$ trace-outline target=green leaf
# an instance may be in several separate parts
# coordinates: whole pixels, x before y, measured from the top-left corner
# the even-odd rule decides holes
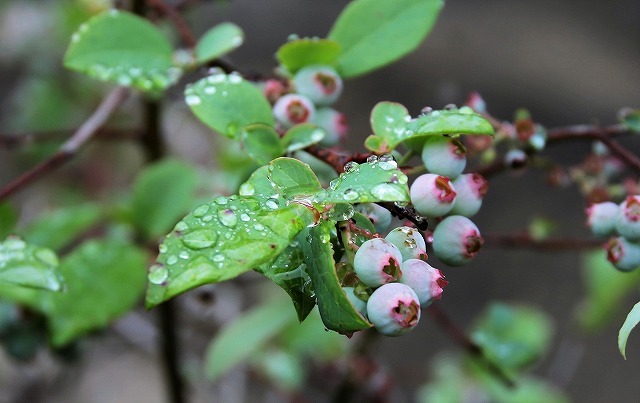
[[[410,200],[407,183],[408,177],[397,168],[397,164],[390,155],[386,155],[375,161],[359,164],[351,162],[347,170],[337,178],[331,181],[329,188],[318,192],[314,197],[314,201],[321,203],[354,203],[384,201],[396,201],[401,202]]]
[[[201,64],[218,58],[230,52],[240,46],[244,40],[244,34],[241,28],[234,24],[229,22],[225,22],[217,25],[208,30],[200,39],[197,44],[195,50],[196,61]]]
[[[630,130],[637,133],[640,133],[640,109],[624,108],[619,113],[619,118],[620,122],[626,126]]]
[[[302,251],[299,246],[299,234],[295,241],[290,245],[271,263],[262,265],[256,270],[268,278],[288,293],[296,310],[299,322],[303,322],[316,304],[315,297],[310,278],[306,271]]]
[[[256,123],[262,123],[274,127],[274,120],[271,106],[261,91],[252,84],[246,81],[238,74],[230,74],[216,73],[202,79],[191,85],[185,89],[185,100],[198,119],[211,128],[224,135],[231,138],[238,138],[241,128]]]
[[[606,325],[616,318],[619,312],[621,303],[627,295],[635,290],[640,282],[640,271],[624,273],[614,269],[606,258],[606,252],[601,249],[583,253],[582,258],[582,273],[586,291],[586,296],[579,306],[577,317],[580,324],[585,330],[594,331]]]
[[[93,17],[73,34],[71,43],[64,57],[64,65],[68,68],[84,73],[99,80],[114,82],[120,85],[130,86],[147,91],[160,91],[177,81],[181,73],[179,69],[173,66],[173,50],[170,43],[160,30],[146,20],[130,13],[113,9]]]
[[[321,128],[314,124],[306,123],[302,123],[294,126],[287,131],[282,138],[282,143],[288,153],[303,149],[313,144],[320,142],[326,136],[326,132]]]
[[[552,327],[550,319],[540,311],[532,308],[494,303],[484,312],[471,335],[472,339],[481,347],[488,358],[505,369],[518,370],[525,368],[539,359],[547,349],[551,337]]]
[[[372,129],[374,134],[368,137],[365,142],[365,146],[374,152],[383,153],[389,152],[397,146],[404,137],[407,124],[411,119],[407,110],[402,104],[391,102],[379,102],[372,110],[370,119]]]
[[[323,322],[327,328],[336,332],[349,335],[356,331],[367,329],[372,326],[354,307],[342,289],[336,273],[333,257],[333,252],[330,240],[330,232],[333,222],[323,221],[319,225],[309,228],[305,228],[300,235],[300,239],[305,239],[300,243],[304,256],[305,263],[315,291],[319,309]]]
[[[8,235],[13,232],[16,223],[18,219],[18,215],[16,211],[9,203],[4,202],[0,204],[0,239],[4,239]]]
[[[329,33],[328,38],[334,40],[343,47],[338,59],[338,69],[343,77],[353,77],[376,69],[392,62],[404,56],[414,50],[424,39],[431,29],[443,5],[443,0],[398,0],[390,1],[368,0],[357,0],[351,2],[340,15]]]
[[[144,291],[147,259],[144,253],[132,245],[121,241],[106,239],[86,242],[76,249],[62,261],[60,269],[67,283],[66,293],[51,294],[50,306],[46,309],[52,336],[52,343],[56,346],[64,345],[81,335],[95,329],[103,328],[115,318],[129,311],[142,295]]]
[[[303,38],[290,41],[281,46],[276,53],[276,57],[281,65],[286,68],[289,73],[294,74],[303,67],[311,65],[327,65],[331,66],[335,65],[336,60],[340,53],[342,47],[336,41],[328,39],[310,38]]]
[[[165,160],[149,166],[139,174],[133,187],[132,214],[132,219],[137,228],[142,232],[147,239],[152,240],[169,231],[175,223],[192,205],[197,182],[197,174],[190,165],[176,160]]]
[[[620,329],[618,337],[618,346],[622,355],[626,360],[626,346],[628,338],[630,333],[633,329],[640,321],[640,302],[635,304],[631,311],[630,311],[621,328]]]
[[[250,157],[261,165],[269,163],[272,160],[284,154],[284,150],[280,142],[280,137],[273,127],[263,124],[258,123],[241,128],[241,137],[246,150]]]
[[[225,327],[211,343],[208,348],[205,360],[205,371],[208,378],[214,380],[222,375],[236,365],[247,359],[260,350],[279,332],[286,326],[295,321],[295,317],[286,299],[278,298],[266,302],[250,311],[245,313],[229,325]]]
[[[25,243],[22,239],[14,236],[10,236],[0,243],[0,284],[53,291],[61,291],[63,287],[63,279],[58,268],[58,259],[56,255],[52,250]],[[8,297],[3,293],[0,287],[0,296]],[[17,302],[21,302],[19,298]]]
[[[260,265],[271,261],[287,247],[300,230],[313,222],[314,216],[307,208],[295,203],[280,208],[276,205],[272,206],[255,197],[230,196],[232,197],[219,197],[210,203],[197,207],[175,226],[174,230],[167,236],[161,246],[157,264],[151,267],[149,274],[149,285],[146,302],[148,309],[172,297],[204,284],[219,282],[233,278]]]
[[[26,228],[22,233],[25,240],[31,243],[48,247],[57,250],[67,245],[93,226],[97,224],[102,217],[101,209],[98,205],[90,203],[70,207],[66,207],[44,214]]]
[[[373,152],[380,154],[389,152],[394,149],[401,143],[406,142],[408,147],[415,151],[420,152],[426,137],[437,135],[494,135],[493,128],[489,122],[470,108],[465,106],[459,109],[433,111],[409,121],[406,109],[400,104],[388,102],[381,102],[372,110],[371,121],[374,133],[365,140],[365,146]]]
[[[268,178],[275,186],[282,196],[288,199],[298,196],[311,195],[320,190],[321,186],[317,177],[308,165],[296,159],[283,157],[273,160],[268,167]]]

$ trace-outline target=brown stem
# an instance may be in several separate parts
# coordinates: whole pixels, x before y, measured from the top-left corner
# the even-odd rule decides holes
[[[485,241],[485,246],[503,248],[511,248],[530,249],[550,252],[569,251],[589,249],[593,249],[602,246],[603,241],[599,239],[563,238],[549,238],[538,240],[534,239],[527,233],[505,234],[490,233],[482,235]]]
[[[147,0],[148,5],[154,8],[166,16],[174,25],[184,45],[189,48],[193,48],[196,46],[197,42],[189,26],[186,22],[182,15],[178,12],[174,6],[168,5],[161,0]]]
[[[505,386],[511,388],[515,387],[514,381],[506,374],[502,368],[486,357],[481,347],[477,344],[461,329],[451,320],[449,316],[436,305],[430,305],[426,310],[430,313],[436,322],[447,334],[451,339],[473,357],[477,359],[479,363],[484,364],[487,369],[498,379],[503,382]]]
[[[54,141],[66,138],[72,134],[77,129],[63,129],[33,133],[0,133],[0,146],[10,149],[21,147],[31,144],[46,141]],[[127,140],[134,139],[142,135],[142,131],[137,129],[100,128],[93,137],[97,140],[103,140],[107,141],[116,140]]]
[[[125,99],[129,94],[129,90],[123,87],[118,87],[107,95],[97,109],[59,149],[57,152],[47,159],[21,175],[0,189],[0,201],[1,201],[40,178],[51,172],[56,168],[72,158],[80,149],[83,145],[91,139]]]

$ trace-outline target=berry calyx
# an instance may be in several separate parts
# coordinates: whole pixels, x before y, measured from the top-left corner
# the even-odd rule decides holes
[[[623,237],[618,237],[616,238],[612,238],[605,246],[607,253],[607,258],[618,270],[628,272],[640,268],[640,244],[630,241]]]
[[[619,234],[631,241],[640,241],[640,196],[636,195],[629,196],[620,204],[615,226]]]
[[[367,302],[367,315],[369,320],[380,333],[390,336],[398,336],[407,333],[417,326],[419,321],[421,312],[418,298],[416,294],[409,286],[399,283],[391,283],[382,286],[374,291]]]
[[[413,205],[418,213],[425,216],[437,217],[447,214],[453,207],[457,194],[449,178],[434,174],[424,174],[415,179],[410,189],[410,197]]]
[[[307,98],[298,94],[287,94],[277,100],[273,108],[274,116],[279,123],[288,128],[297,124],[304,123],[313,120],[315,115],[315,108],[312,102]]]
[[[343,87],[343,83],[341,78],[333,68],[326,66],[308,66],[298,71],[293,79],[294,85],[298,93],[307,97],[317,105],[329,105],[335,102],[341,94]]]

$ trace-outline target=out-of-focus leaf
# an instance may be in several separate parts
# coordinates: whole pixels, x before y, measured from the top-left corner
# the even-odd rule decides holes
[[[102,216],[100,206],[93,204],[87,203],[85,204],[61,208],[51,212],[42,215],[28,226],[22,233],[25,240],[31,243],[51,248],[55,250],[62,248],[98,222]]]
[[[240,46],[244,40],[244,34],[241,28],[235,24],[228,22],[223,22],[211,28],[201,37],[196,46],[195,51],[196,61],[199,63],[204,63],[218,58],[230,52]]]
[[[9,290],[14,286],[52,291],[61,291],[64,284],[63,278],[58,267],[59,263],[56,255],[52,250],[27,243],[15,236],[10,236],[0,243],[0,285],[7,286]],[[13,299],[11,291],[5,294],[0,286],[0,296],[22,303],[21,298]]]
[[[630,130],[637,133],[640,133],[640,109],[624,108],[619,113],[619,118],[620,122],[626,126]]]
[[[640,321],[640,303],[637,303],[632,309],[629,313],[619,332],[618,339],[618,343],[619,349],[624,358],[626,359],[626,346],[628,338],[630,333],[633,329]]]
[[[294,74],[300,69],[306,66],[315,65],[326,65],[333,66],[340,52],[341,48],[338,43],[330,39],[308,38],[303,38],[290,41],[281,46],[276,53],[276,57],[282,66],[284,66],[289,73]]]
[[[326,132],[316,125],[308,123],[304,123],[293,126],[286,132],[282,139],[282,143],[287,152],[291,152],[302,149],[319,142],[326,137]]]
[[[16,223],[18,219],[18,215],[15,209],[8,203],[0,203],[0,239],[4,239],[8,235],[13,232]]]
[[[272,126],[257,123],[245,127],[241,129],[241,138],[247,152],[251,158],[261,165],[267,164],[272,160],[284,154],[284,150],[280,142],[280,138],[278,134]]]

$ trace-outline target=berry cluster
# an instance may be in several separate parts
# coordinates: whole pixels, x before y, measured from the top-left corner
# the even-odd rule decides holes
[[[397,336],[412,330],[419,322],[421,309],[440,299],[447,282],[440,270],[434,268],[423,260],[427,258],[425,240],[417,229],[406,227],[398,227],[391,231],[386,238],[373,238],[363,243],[355,254],[353,266],[360,283],[354,287],[344,287],[346,293],[356,309],[372,323],[380,333],[391,336]]]
[[[618,269],[622,271],[631,271],[640,268],[640,195],[631,195],[618,205],[610,201],[592,204],[587,210],[587,223],[594,235],[602,237],[613,236],[605,245],[608,260]]]
[[[282,129],[286,129],[298,124],[307,123],[315,123],[327,133],[320,144],[324,146],[333,146],[346,136],[347,128],[345,115],[330,107],[341,95],[343,87],[342,79],[332,67],[315,65],[305,67],[298,71],[289,82],[289,86],[294,92],[283,95],[288,90],[279,81],[271,80],[267,81],[264,91],[267,98],[274,102],[273,110],[274,116]]]
[[[466,149],[458,139],[445,136],[433,136],[426,141],[422,150],[422,159],[426,168],[430,172],[417,177],[410,188],[411,202],[419,214],[428,217],[439,217],[448,216],[438,224],[433,234],[433,249],[436,256],[446,264],[454,266],[463,265],[473,258],[483,244],[483,240],[477,227],[469,218],[478,212],[488,188],[486,179],[478,173],[462,174],[466,164]]]

